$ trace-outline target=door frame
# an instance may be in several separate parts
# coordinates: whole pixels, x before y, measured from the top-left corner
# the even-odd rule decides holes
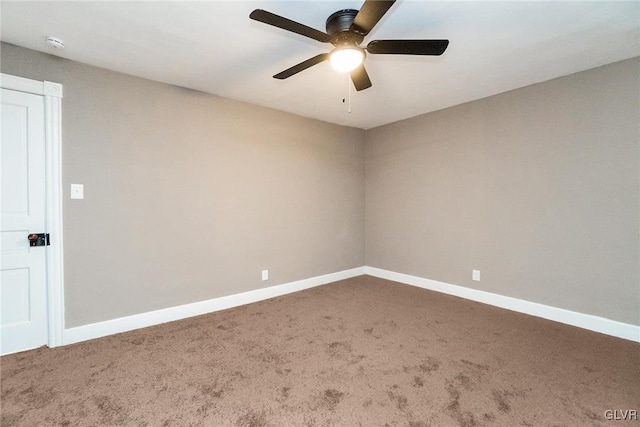
[[[63,256],[63,218],[62,211],[63,205],[61,133],[61,112],[63,92],[62,84],[46,81],[38,81],[6,74],[0,72],[0,88],[43,96],[44,100],[45,144],[45,175],[46,179],[45,228],[44,232],[50,234],[50,246],[45,246],[46,252],[46,276],[48,335],[48,347],[55,347],[63,345],[64,321],[64,279]]]

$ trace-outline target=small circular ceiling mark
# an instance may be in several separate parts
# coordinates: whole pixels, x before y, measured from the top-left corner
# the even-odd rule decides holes
[[[56,49],[64,49],[64,44],[62,40],[58,38],[53,36],[49,36],[48,38],[47,36],[46,42],[51,46]]]

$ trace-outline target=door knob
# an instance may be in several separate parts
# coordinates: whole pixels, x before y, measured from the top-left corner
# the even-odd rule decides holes
[[[30,246],[32,247],[39,246],[46,246],[50,244],[49,234],[47,233],[39,233],[37,234],[29,234],[27,238],[28,238]]]

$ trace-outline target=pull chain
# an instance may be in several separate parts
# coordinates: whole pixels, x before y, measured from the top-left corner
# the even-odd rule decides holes
[[[346,98],[342,97],[342,101],[343,105],[346,101],[347,105],[348,109],[347,108],[348,113],[351,113],[351,90],[350,73],[348,72],[346,73],[347,77],[347,96]]]
[[[347,79],[346,78],[347,82],[348,102],[348,112],[350,115],[351,111],[351,91],[350,76],[350,72],[348,72],[346,73]]]

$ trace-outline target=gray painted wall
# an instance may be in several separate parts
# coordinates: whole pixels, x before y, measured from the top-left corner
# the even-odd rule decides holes
[[[366,265],[377,267],[640,325],[640,58],[635,58],[366,131]],[[481,282],[471,281],[471,269],[481,269]]]
[[[70,183],[85,183],[85,201],[64,200],[65,231],[66,319],[70,327],[275,285],[364,265],[379,267],[640,325],[640,139],[640,58],[632,59],[366,131],[342,127],[100,69],[2,43],[0,65],[3,73],[63,83],[63,178],[66,192]],[[482,282],[471,282],[471,269],[482,270]],[[269,268],[272,280],[260,282],[260,269]]]
[[[63,83],[63,153],[66,328],[251,290],[362,266],[364,262],[364,131],[338,126],[89,66],[2,43],[1,72],[36,79]],[[85,200],[70,200],[68,191],[70,183],[85,184]],[[260,276],[261,269],[270,269],[270,281],[262,282]]]

